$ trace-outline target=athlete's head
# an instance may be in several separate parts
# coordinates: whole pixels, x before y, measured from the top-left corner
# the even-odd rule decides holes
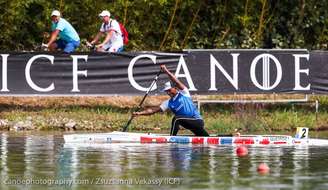
[[[171,98],[175,96],[178,92],[179,91],[175,88],[177,87],[173,87],[170,82],[166,82],[163,89],[161,90],[167,93]]]

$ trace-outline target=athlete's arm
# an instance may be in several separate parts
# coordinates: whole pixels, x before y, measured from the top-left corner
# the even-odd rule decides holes
[[[142,111],[138,112],[133,112],[133,116],[147,115],[151,115],[162,111],[160,107],[158,106],[156,107],[148,108]]]
[[[167,69],[165,65],[161,65],[160,68],[161,66],[162,71],[166,73],[169,77],[171,81],[175,83],[178,89],[181,90],[188,88],[172,74],[174,73],[172,73]]]

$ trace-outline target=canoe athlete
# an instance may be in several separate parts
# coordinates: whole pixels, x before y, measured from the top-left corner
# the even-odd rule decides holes
[[[171,136],[176,136],[181,126],[189,130],[197,136],[210,136],[204,128],[204,122],[198,110],[194,104],[191,98],[188,88],[180,81],[167,69],[165,65],[161,65],[162,72],[166,73],[172,82],[170,82],[166,82],[164,87],[162,91],[165,91],[170,97],[170,99],[166,100],[159,106],[151,108],[148,108],[142,111],[133,113],[133,116],[147,115],[151,115],[158,112],[164,112],[168,109],[172,111],[175,115],[172,120],[171,128],[170,133]],[[176,84],[175,86],[172,86],[171,83]]]

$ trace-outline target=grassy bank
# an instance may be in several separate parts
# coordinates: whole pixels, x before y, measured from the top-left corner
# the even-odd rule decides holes
[[[130,116],[130,111],[138,104],[142,97],[54,97],[26,97],[22,98],[18,97],[0,97],[0,126],[2,130],[78,130],[109,131],[120,130],[126,123]],[[315,113],[315,107],[313,103],[291,104],[292,103],[270,104],[214,104],[202,105],[201,111],[206,123],[206,128],[212,133],[230,133],[237,129],[241,129],[244,133],[259,132],[281,132],[291,131],[298,127],[308,127],[313,130],[323,130],[328,128],[328,98],[325,96],[311,96],[310,101],[318,100],[320,105],[318,114]],[[130,131],[168,132],[172,116],[169,112],[146,117],[139,117],[134,119],[130,127]],[[145,103],[145,106],[154,106],[159,104],[167,97],[149,97]]]

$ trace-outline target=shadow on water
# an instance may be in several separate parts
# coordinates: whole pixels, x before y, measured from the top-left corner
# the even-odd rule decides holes
[[[61,134],[25,134],[20,135],[7,133],[1,133],[0,138],[1,150],[0,154],[1,178],[1,189],[89,189],[93,188],[102,189],[152,189],[156,188],[163,189],[171,188],[180,189],[198,189],[202,188],[213,189],[225,189],[233,187],[237,189],[259,189],[328,189],[328,168],[324,167],[328,160],[328,147],[309,147],[305,146],[293,147],[249,147],[249,154],[245,157],[238,157],[235,152],[236,147],[228,146],[179,144],[94,144],[64,144]],[[257,165],[263,162],[267,163],[271,169],[269,174],[261,175],[257,173]],[[24,179],[32,184],[25,185],[21,184]]]

